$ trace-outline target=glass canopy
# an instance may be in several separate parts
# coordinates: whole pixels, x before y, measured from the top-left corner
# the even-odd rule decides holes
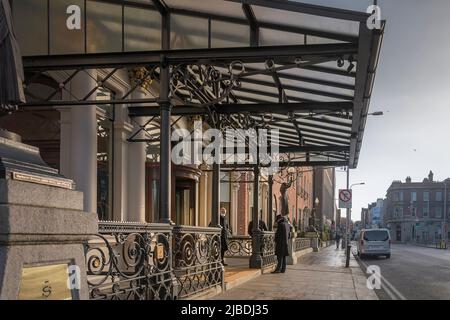
[[[65,90],[64,86],[75,73],[87,69],[100,69],[106,79],[99,79],[100,85],[123,69],[144,68],[142,82],[147,78],[159,82],[162,62],[171,65],[170,91],[173,107],[172,116],[201,115],[213,126],[218,116],[231,127],[251,126],[278,129],[280,133],[279,147],[288,153],[293,163],[309,165],[322,164],[357,167],[384,29],[369,30],[366,25],[369,14],[361,10],[370,5],[370,1],[360,1],[354,7],[345,1],[332,1],[341,8],[314,5],[318,1],[218,0],[152,0],[128,1],[106,0],[91,1],[39,0],[22,0],[13,3],[14,20],[24,57],[24,64],[29,78],[39,73],[49,76],[65,73],[60,80],[60,90]],[[110,103],[130,104],[130,117],[154,117],[158,121],[159,109],[157,98],[126,102],[134,88],[130,87],[130,92]],[[81,30],[69,30],[64,26],[67,18],[66,8],[69,4],[79,5],[81,13]],[[39,104],[62,105],[55,94]],[[67,105],[90,104],[86,99],[80,98],[65,102]],[[40,103],[34,101],[25,105],[31,107]]]

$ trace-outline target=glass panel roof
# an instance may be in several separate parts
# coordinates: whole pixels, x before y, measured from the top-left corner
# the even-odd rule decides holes
[[[253,6],[253,7],[257,20],[263,22],[267,22],[279,24],[281,21],[284,24],[292,26],[325,31],[330,32],[335,32],[347,35],[357,36],[359,33],[359,22],[353,21],[348,21],[300,13],[257,6]]]
[[[365,101],[358,101],[363,87],[370,93],[374,80],[366,72],[376,68],[372,61],[376,60],[378,54],[370,51],[382,42],[372,33],[368,35],[359,35],[360,25],[366,16],[355,13],[310,6],[297,6],[298,11],[314,9],[306,13],[270,8],[279,5],[296,6],[293,1],[272,1],[262,0],[251,8],[260,27],[259,32],[259,48],[250,48],[256,41],[251,44],[250,23],[240,1],[210,0],[206,1],[190,0],[164,0],[169,9],[171,26],[170,35],[170,51],[165,57],[169,63],[190,64],[200,64],[206,68],[216,68],[222,73],[219,86],[227,86],[227,65],[233,59],[244,62],[246,69],[242,77],[238,76],[239,86],[234,87],[226,100],[215,100],[209,81],[204,82],[200,70],[189,86],[181,86],[179,98],[174,109],[181,105],[189,109],[189,102],[201,103],[211,106],[219,112],[217,104],[229,104],[230,109],[239,104],[253,104],[236,111],[236,117],[249,117],[248,107],[257,126],[268,124],[281,130],[280,145],[300,146],[304,137],[303,145],[330,146],[349,146],[351,141],[352,132],[364,127],[365,121],[359,119],[367,113],[366,103],[370,98],[370,94],[364,93]],[[106,52],[119,51],[122,44],[120,35],[124,35],[123,56],[107,56],[105,61],[115,61],[97,69],[111,68],[117,64],[119,69],[137,65],[149,68],[145,61],[156,65],[160,64],[161,52],[150,51],[160,49],[160,13],[154,10],[153,1],[143,0],[122,2],[114,0],[104,0],[100,2],[88,1],[88,18],[97,13],[102,19],[96,22],[103,27],[101,34],[88,27],[86,39],[104,40],[105,47],[90,52]],[[304,0],[299,2],[364,12],[373,0]],[[275,117],[265,104],[262,111],[256,111],[254,103],[272,102],[274,108],[278,108]],[[210,90],[198,99],[182,101],[192,92],[205,89]],[[359,148],[352,139],[353,164],[357,163]],[[286,98],[279,104],[280,84]],[[149,50],[141,56],[133,55],[135,50]],[[87,49],[91,48],[92,43],[103,44],[101,41],[87,41]],[[351,61],[352,54],[360,60],[360,65]],[[159,70],[152,77],[152,81],[159,81]],[[96,12],[105,7],[112,8],[108,12]],[[338,14],[342,19],[324,17]],[[337,109],[334,102],[349,101],[351,103],[340,103]],[[359,66],[364,67],[364,72],[356,73]],[[106,18],[114,12],[113,22]],[[315,102],[325,102],[323,108]],[[133,2],[141,4],[133,9]],[[152,23],[147,23],[148,17],[152,17]],[[148,5],[149,12],[142,9]],[[252,63],[266,60],[266,63]],[[301,105],[292,102],[306,102]],[[292,116],[282,115],[283,111]],[[250,4],[258,1],[248,0]],[[317,154],[318,159],[325,157]],[[92,59],[88,55],[82,58]],[[269,7],[262,7],[263,2]],[[285,49],[283,45],[291,46]]]
[[[197,12],[210,13],[219,13],[231,17],[236,17],[240,18],[245,19],[245,16],[242,10],[241,4],[237,3],[229,2],[221,0],[200,0],[165,0],[165,3],[171,8],[192,10]]]
[[[249,26],[245,25],[226,22],[222,21],[212,20],[211,23],[211,48],[238,47],[244,47],[249,45],[250,39],[250,30]]]
[[[373,4],[373,0],[356,0],[358,1],[352,0],[291,0],[294,2],[299,2],[307,4],[319,5],[324,6],[334,7],[342,9],[349,10],[365,12],[368,7]]]

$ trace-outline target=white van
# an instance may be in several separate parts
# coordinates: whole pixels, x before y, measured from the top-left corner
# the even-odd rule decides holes
[[[363,229],[359,234],[357,240],[357,252],[359,257],[362,258],[366,256],[385,256],[389,259],[391,256],[391,242],[389,230],[385,229]]]

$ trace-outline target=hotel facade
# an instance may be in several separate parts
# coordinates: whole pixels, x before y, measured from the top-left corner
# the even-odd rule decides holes
[[[357,166],[383,32],[366,28],[367,13],[290,2],[273,4],[257,1],[249,3],[213,0],[204,6],[197,1],[159,1],[23,0],[11,2],[14,27],[24,61],[26,102],[17,111],[0,118],[0,127],[20,135],[23,143],[39,148],[43,161],[64,177],[73,180],[75,190],[82,192],[82,210],[98,219],[98,237],[84,244],[89,299],[128,298],[162,299],[188,298],[216,287],[224,287],[224,270],[219,257],[220,245],[219,209],[224,206],[231,231],[229,257],[247,258],[251,268],[266,268],[274,265],[274,217],[288,207],[285,212],[298,234],[305,232],[314,224],[320,226],[335,220],[334,191],[334,167]],[[266,129],[278,132],[277,139],[268,145],[279,150],[279,170],[271,176],[258,159],[240,164],[173,164],[170,151],[178,144],[170,136],[177,129],[193,133],[199,120],[203,129]],[[265,233],[256,227],[252,238],[248,237],[248,223],[258,218],[266,222],[269,230]],[[127,251],[118,262],[108,259],[117,250]],[[289,185],[285,195],[280,192],[282,184]],[[253,146],[245,138],[247,150]],[[305,242],[299,238],[298,249]]]

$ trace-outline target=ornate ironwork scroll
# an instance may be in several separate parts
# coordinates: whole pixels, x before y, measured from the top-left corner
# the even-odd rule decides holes
[[[239,77],[245,70],[243,63],[239,61],[234,61],[225,67],[225,72],[221,72],[218,68],[212,65],[199,65],[180,64],[172,67],[171,78],[171,97],[183,101],[185,105],[212,106],[225,100],[231,97],[233,89],[238,89],[241,85]]]
[[[173,231],[173,267],[179,286],[178,296],[181,300],[219,285],[223,287],[224,281],[224,275],[223,266],[221,262],[220,247],[221,249],[220,233],[220,229],[216,228],[204,228],[181,226],[176,226]]]
[[[166,225],[117,222],[99,222],[99,234],[89,241],[85,247],[88,280],[90,299],[97,300],[101,299],[114,300],[165,300],[177,298],[174,290],[174,281],[171,265],[171,227]]]
[[[228,239],[228,250],[225,254],[226,257],[250,257],[252,253],[252,238],[247,236],[234,236],[229,238]]]
[[[276,264],[277,262],[276,256],[275,253],[275,232],[265,231],[260,233],[261,257],[262,255],[262,267],[265,268],[269,267]]]
[[[302,250],[307,249],[311,247],[311,239],[309,238],[296,238],[295,241],[294,248],[295,252],[301,251]]]

